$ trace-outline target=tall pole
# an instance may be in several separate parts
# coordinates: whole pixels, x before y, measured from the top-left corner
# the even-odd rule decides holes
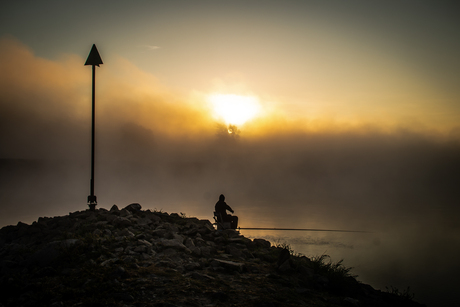
[[[94,197],[94,201],[97,205],[96,197],[94,193],[94,175],[95,153],[95,69],[95,65],[92,65],[92,133],[91,154],[91,182],[90,195],[92,199],[91,198],[92,201]]]
[[[95,179],[94,181],[95,153],[95,67],[103,63],[101,58],[94,43],[92,48],[85,64],[86,65],[92,65],[92,131],[91,154],[91,169],[90,190],[90,194],[87,199],[87,203],[90,210],[94,211],[96,207],[97,203],[97,198],[94,191],[94,187]]]

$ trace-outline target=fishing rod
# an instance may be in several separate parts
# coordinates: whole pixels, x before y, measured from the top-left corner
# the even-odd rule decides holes
[[[287,228],[256,228],[252,227],[250,228],[246,228],[238,227],[238,230],[266,230],[285,231],[303,231],[322,232],[335,232],[354,233],[372,233],[369,231],[349,230],[342,230],[322,229],[307,229]]]

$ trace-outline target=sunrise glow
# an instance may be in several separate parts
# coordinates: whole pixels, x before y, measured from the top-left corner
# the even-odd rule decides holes
[[[209,101],[212,106],[214,114],[213,114],[216,119],[225,121],[226,124],[241,125],[252,119],[257,116],[260,112],[261,107],[258,98],[251,96],[243,96],[232,94],[213,94],[209,96]]]

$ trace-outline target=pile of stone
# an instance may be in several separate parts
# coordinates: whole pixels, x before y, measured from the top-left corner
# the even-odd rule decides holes
[[[0,306],[311,306],[421,306],[408,298],[375,290],[370,286],[359,283],[355,278],[348,276],[335,280],[332,276],[322,275],[307,257],[294,257],[285,248],[271,246],[267,240],[246,238],[234,230],[216,231],[210,221],[186,217],[182,214],[144,211],[139,204],[132,204],[120,210],[115,205],[109,210],[101,209],[90,211],[75,212],[63,217],[40,218],[30,226],[20,222],[15,226],[8,226],[0,229]]]

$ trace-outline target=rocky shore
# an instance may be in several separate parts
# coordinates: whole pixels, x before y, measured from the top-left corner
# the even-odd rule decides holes
[[[49,218],[44,217],[29,225],[20,222],[15,226],[5,226],[0,231],[0,306],[231,306],[256,306],[260,307],[287,306],[422,306],[404,295],[379,291],[358,281],[338,265],[323,265],[319,262],[303,256],[294,256],[288,249],[272,245],[268,241],[261,239],[248,239],[233,230],[216,231],[210,221],[186,217],[182,214],[144,211],[139,204],[132,204],[120,210],[115,206],[108,210],[102,209],[70,213],[66,216]]]

